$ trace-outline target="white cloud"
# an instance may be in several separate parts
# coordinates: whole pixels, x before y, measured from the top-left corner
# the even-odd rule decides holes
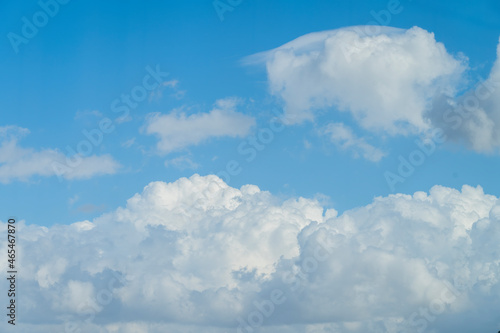
[[[289,122],[296,123],[313,119],[315,110],[336,108],[342,111],[349,111],[364,128],[379,131],[386,131],[391,134],[405,134],[425,130],[429,125],[423,115],[432,97],[438,92],[453,93],[466,66],[466,60],[456,58],[449,54],[442,43],[436,42],[433,34],[417,27],[406,30],[379,26],[360,26],[308,34],[275,49],[247,58],[248,62],[265,62],[271,93],[283,99]]]
[[[462,55],[454,56],[449,54],[442,43],[436,42],[434,34],[417,27],[406,30],[387,27],[367,26],[358,26],[304,35],[275,49],[251,56],[246,59],[247,63],[266,63],[270,92],[283,100],[288,123],[297,123],[314,119],[316,111],[334,109],[350,112],[358,123],[366,129],[377,132],[386,131],[389,135],[422,133],[433,128],[443,129],[449,140],[465,144],[469,148],[478,152],[499,152],[500,143],[500,41],[497,47],[497,57],[488,79],[462,94],[457,95],[466,82],[467,59]]]
[[[65,272],[67,265],[67,261],[61,258],[55,259],[50,262],[42,266],[36,271],[35,278],[41,288],[47,288],[59,281],[61,274]]]
[[[68,201],[68,206],[71,207],[80,199],[79,196],[80,195],[75,194],[74,196],[69,198]]]
[[[88,309],[95,309],[100,310],[99,306],[94,297],[95,292],[93,283],[69,280],[59,295],[54,295],[54,308],[64,311],[69,311],[80,314],[85,314]]]
[[[174,97],[177,99],[181,99],[185,95],[186,91],[177,89],[179,82],[180,81],[173,79],[175,80],[164,81],[154,90],[150,93],[148,100],[151,102],[153,100],[158,100],[162,98],[165,87],[171,88],[174,92],[174,93],[170,95]]]
[[[135,144],[136,142],[136,138],[134,137],[132,138],[128,140],[127,140],[120,145],[125,148],[129,148]]]
[[[427,117],[431,120],[434,127],[438,127],[444,130],[449,139],[454,141],[463,142],[470,148],[479,152],[489,152],[498,151],[500,146],[500,40],[497,49],[497,58],[488,78],[461,96],[455,97],[451,95],[443,94],[435,98],[432,109],[428,112]]]
[[[334,144],[341,149],[351,151],[355,157],[361,156],[370,161],[377,162],[387,154],[366,142],[365,139],[357,137],[354,133],[351,128],[342,123],[331,123],[322,130],[322,134],[327,135]]]
[[[182,170],[189,169],[194,170],[198,168],[200,164],[198,164],[192,160],[190,155],[184,155],[168,160],[167,159],[164,163],[166,167],[172,166],[178,169]]]
[[[209,113],[199,113],[188,116],[184,113],[175,111],[168,114],[152,113],[147,119],[144,131],[146,134],[158,136],[159,140],[157,147],[159,152],[164,153],[168,153],[186,148],[193,145],[197,145],[211,138],[224,137],[241,137],[246,136],[255,124],[255,118],[236,112],[237,100],[231,98],[217,101],[215,106]]]
[[[0,138],[5,139],[11,140],[15,138],[21,137],[29,134],[31,132],[27,129],[12,125],[8,125],[6,126],[0,126]]]
[[[31,148],[24,148],[18,145],[18,140],[23,136],[30,132],[26,129],[15,126],[0,127],[0,183],[9,183],[13,181],[28,181],[31,177],[36,176],[48,177],[53,176],[58,176],[68,179],[84,179],[93,177],[97,175],[114,174],[121,165],[109,155],[93,155],[86,157],[82,157],[79,163],[73,167],[69,167],[66,161],[66,156],[58,150],[52,149],[44,149],[37,151]],[[54,168],[55,163],[58,167]]]
[[[238,317],[246,321],[260,303],[266,302],[275,288],[281,290],[286,298],[269,316],[263,316],[263,332],[400,332],[401,326],[414,324],[441,332],[455,332],[457,327],[464,331],[495,331],[497,322],[500,293],[500,242],[500,206],[497,197],[484,194],[480,187],[464,186],[461,191],[440,186],[433,187],[428,194],[420,191],[412,195],[399,194],[376,199],[369,205],[337,215],[334,210],[325,211],[317,201],[301,198],[282,201],[252,185],[246,185],[239,189],[231,188],[215,176],[194,176],[171,183],[154,182],[127,201],[127,205],[93,220],[47,228],[18,222],[19,271],[23,273],[18,313],[29,313],[16,329],[21,333],[28,332],[36,325],[36,332],[62,331],[65,323],[77,322],[84,332],[221,332],[236,331]],[[0,223],[0,248],[6,253],[6,223]],[[433,321],[425,321],[420,313],[424,310],[435,311]],[[84,323],[89,317],[89,308],[96,317]],[[0,263],[0,270],[6,271],[6,261]],[[7,280],[2,279],[0,285],[5,291]]]

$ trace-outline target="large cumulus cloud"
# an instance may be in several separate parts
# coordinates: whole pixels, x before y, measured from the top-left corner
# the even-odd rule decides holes
[[[314,110],[335,108],[351,112],[364,128],[375,130],[383,130],[393,134],[413,132],[425,129],[428,125],[423,116],[428,103],[437,90],[453,94],[457,85],[457,81],[466,67],[466,60],[449,54],[442,43],[436,41],[433,33],[417,27],[406,30],[394,28],[373,26],[359,26],[308,34],[272,50],[250,57],[248,61],[264,61],[266,65],[270,89],[271,93],[283,99],[290,122],[298,122],[314,118]]]
[[[334,209],[325,210],[317,201],[301,198],[284,201],[252,185],[232,189],[216,176],[194,176],[170,183],[154,182],[130,199],[125,206],[92,220],[45,228],[20,222],[18,226],[19,268],[19,332],[65,332],[182,332],[248,332],[252,330],[266,332],[413,332],[424,326],[437,332],[452,332],[458,323],[470,329],[495,330],[497,316],[488,309],[498,309],[499,289],[500,207],[495,196],[484,194],[480,187],[464,186],[461,191],[439,186],[433,187],[429,193],[401,194],[375,199],[372,204],[348,211],[339,216]],[[2,231],[1,251],[6,251],[6,236]],[[427,310],[432,319],[425,319],[421,309]],[[6,263],[1,263],[0,269],[6,271]]]
[[[437,41],[433,33],[418,27],[408,29],[374,26],[357,26],[308,34],[276,48],[246,58],[247,63],[265,63],[270,92],[284,103],[286,120],[292,124],[314,119],[318,115],[333,110],[349,112],[357,123],[365,130],[392,135],[424,134],[431,129],[438,128],[443,131],[449,141],[460,143],[477,152],[497,152],[500,145],[500,43],[497,47],[497,58],[487,79],[477,82],[469,81],[469,77],[476,76],[468,66],[468,59],[464,54],[450,54],[443,43]]]

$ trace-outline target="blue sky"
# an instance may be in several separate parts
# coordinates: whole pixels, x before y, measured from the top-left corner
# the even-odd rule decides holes
[[[242,57],[274,48],[307,33],[369,23],[375,19],[371,12],[380,12],[388,6],[386,1],[329,2],[275,1],[243,1],[231,11],[223,12],[222,22],[211,2],[151,2],[146,5],[137,1],[87,3],[69,2],[26,44],[19,44],[19,52],[15,53],[9,39],[4,38],[2,44],[2,125],[15,125],[31,131],[19,144],[38,150],[49,148],[64,152],[67,145],[74,146],[83,139],[82,130],[92,130],[102,117],[114,117],[109,107],[112,101],[138,84],[146,74],[145,66],[158,66],[170,75],[167,80],[178,80],[177,88],[166,87],[161,98],[142,102],[131,113],[132,121],[119,125],[95,151],[101,154],[110,154],[123,166],[114,174],[61,182],[57,178],[33,176],[25,181],[14,180],[3,186],[2,201],[32,223],[47,225],[91,218],[96,214],[91,207],[104,211],[115,208],[151,180],[171,181],[195,172],[204,175],[224,169],[226,161],[241,158],[235,148],[243,138],[216,138],[165,156],[156,156],[153,151],[155,141],[139,132],[147,114],[153,112],[167,113],[175,108],[186,107],[191,112],[207,112],[218,98],[236,97],[243,100],[244,112],[255,117],[259,125],[264,124],[273,108],[283,108],[279,101],[269,95],[263,66],[243,66]],[[385,183],[384,172],[397,168],[399,153],[404,155],[414,150],[412,138],[397,137],[378,141],[388,154],[378,163],[352,158],[349,154],[323,142],[314,133],[314,129],[329,119],[349,119],[342,114],[287,128],[251,163],[244,163],[242,172],[231,180],[233,187],[251,183],[284,196],[325,194],[340,211],[369,203],[373,197],[386,195],[392,191]],[[438,42],[442,42],[450,54],[464,53],[470,60],[470,85],[487,76],[494,61],[498,30],[498,6],[492,0],[479,3],[459,2],[401,1],[401,12],[389,18],[389,25],[402,28],[417,26],[434,33]],[[411,193],[439,184],[457,188],[464,184],[481,185],[491,193],[497,193],[499,184],[488,176],[498,161],[497,157],[470,153],[460,148],[443,148],[416,171],[414,176],[398,186],[398,192]],[[21,4],[4,4],[3,36],[10,32],[21,34],[23,16],[29,17],[41,8],[35,1]],[[188,155],[198,168],[180,170],[173,166],[165,167],[164,160]],[[132,138],[149,153],[143,153],[136,146],[126,149],[120,144]],[[99,115],[76,117],[77,113],[87,113],[98,110]],[[67,204],[70,198],[79,198],[71,205]],[[304,147],[304,141],[311,143],[311,148]]]
[[[2,3],[0,31],[0,108],[0,151],[0,216],[15,216],[29,225],[49,227],[99,219],[114,213],[151,182],[174,182],[182,177],[218,175],[236,190],[249,183],[283,201],[299,197],[316,199],[325,211],[332,208],[340,214],[355,208],[364,209],[376,198],[398,193],[428,192],[436,185],[460,191],[464,185],[479,186],[490,196],[500,194],[500,179],[496,176],[500,162],[498,91],[492,88],[489,98],[479,99],[477,110],[455,129],[441,117],[442,105],[452,109],[464,104],[484,82],[495,84],[500,68],[495,72],[500,30],[500,4],[496,1],[429,1],[425,0],[377,1],[265,1],[261,0],[225,1],[69,1],[59,6],[32,38],[23,37],[23,26],[42,10],[38,1]],[[52,163],[66,161],[87,138],[83,132],[96,132],[103,120],[111,118],[113,129],[101,136],[79,166],[58,177]],[[447,139],[436,145],[408,177],[397,174],[402,159],[409,160],[418,147],[414,140],[428,140],[435,129],[447,134]],[[129,108],[129,116],[121,120],[115,108],[126,105],[122,98],[135,92],[146,92],[145,97]],[[251,139],[268,134],[274,135],[259,148],[251,148]],[[354,58],[340,61],[335,52],[344,52],[346,44]],[[313,45],[310,33],[334,31],[319,36],[321,46]],[[220,172],[228,170],[228,162],[237,172],[228,179]],[[375,41],[378,46],[351,42],[356,38]],[[277,118],[282,130],[276,131],[269,123]],[[300,37],[305,46],[286,44]],[[156,81],[152,72],[169,73]],[[396,175],[401,181],[390,184],[387,179]],[[300,120],[286,120],[293,114]]]

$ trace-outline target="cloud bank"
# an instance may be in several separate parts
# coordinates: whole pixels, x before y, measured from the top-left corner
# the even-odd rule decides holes
[[[300,198],[283,201],[253,185],[246,185],[238,189],[230,187],[217,177],[196,175],[170,183],[153,182],[127,201],[126,206],[92,220],[47,228],[20,222],[18,226],[19,284],[18,312],[23,315],[16,332],[52,332],[56,331],[81,332],[251,332],[258,329],[263,332],[415,332],[424,329],[439,332],[498,330],[500,251],[500,206],[495,196],[484,194],[480,187],[464,186],[461,191],[440,186],[433,187],[429,193],[400,194],[377,198],[371,204],[338,215],[334,209],[325,210],[316,200]],[[5,220],[1,225],[0,247],[6,254]],[[7,271],[6,262],[1,262],[0,269]],[[6,288],[6,280],[2,278],[1,287]]]

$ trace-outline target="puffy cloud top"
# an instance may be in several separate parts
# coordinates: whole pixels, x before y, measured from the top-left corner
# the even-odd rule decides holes
[[[384,131],[391,135],[412,133],[421,134],[434,127],[443,130],[449,140],[465,144],[469,148],[478,152],[498,152],[500,145],[500,43],[497,47],[497,58],[487,79],[476,86],[463,92],[467,79],[468,59],[462,54],[450,55],[443,44],[436,41],[434,34],[418,27],[407,30],[380,26],[356,26],[304,35],[275,49],[245,58],[247,63],[266,63],[270,92],[283,100],[288,123],[292,124],[314,119],[316,111],[333,109],[350,112],[358,123],[365,129],[379,133]]]
[[[125,206],[92,220],[47,228],[18,222],[19,284],[19,313],[29,313],[17,328],[21,332],[75,331],[76,327],[85,332],[243,332],[260,327],[263,332],[412,332],[425,327],[440,332],[453,332],[457,326],[469,331],[495,331],[499,298],[500,206],[495,196],[485,194],[480,187],[464,186],[461,191],[440,186],[433,187],[429,193],[418,192],[413,195],[398,194],[377,198],[371,204],[338,215],[334,209],[326,210],[316,201],[302,198],[283,201],[253,185],[246,185],[238,189],[230,187],[217,177],[195,175],[171,183],[153,182],[129,200]],[[6,254],[6,223],[1,223],[1,247]],[[427,319],[422,313],[425,309],[433,319]],[[8,270],[4,261],[0,269]],[[7,287],[5,278],[0,285]]]
[[[429,126],[422,116],[430,100],[437,91],[453,93],[461,75],[466,67],[466,59],[458,59],[448,53],[442,43],[436,42],[434,34],[417,27],[406,30],[379,26],[358,26],[317,33],[308,34],[275,49],[250,57],[248,61],[265,61],[271,93],[282,98],[285,104],[289,121],[293,123],[313,118],[314,110],[334,107],[340,110],[350,111],[357,120],[367,129],[387,131],[392,134],[405,133],[424,130]]]

